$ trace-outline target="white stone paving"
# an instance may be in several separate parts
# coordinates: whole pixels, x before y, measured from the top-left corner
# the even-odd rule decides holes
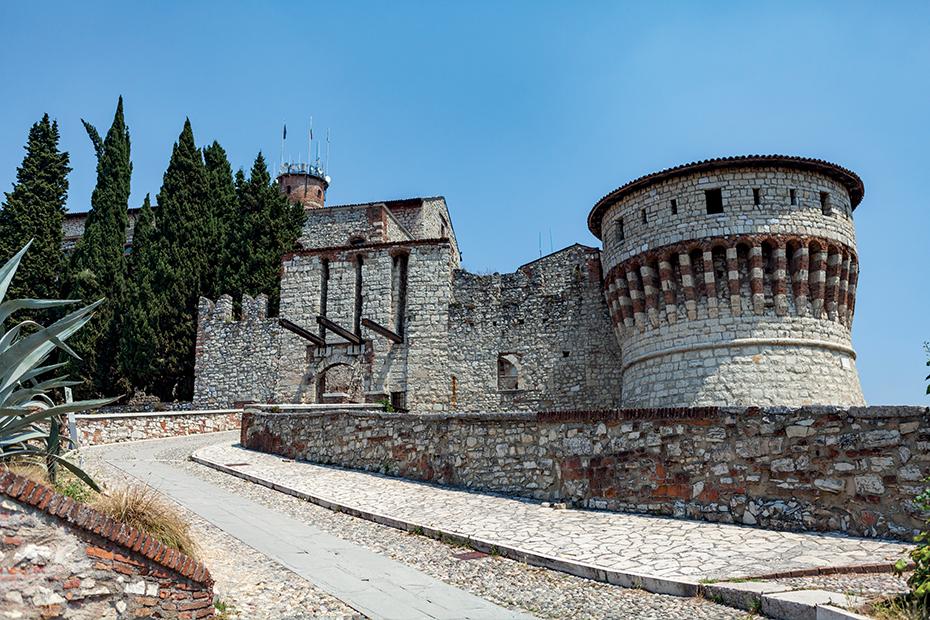
[[[903,556],[908,546],[901,543],[828,534],[769,531],[750,527],[630,514],[582,510],[545,508],[541,503],[436,486],[364,472],[291,461],[280,457],[244,449],[233,443],[226,442],[198,449],[195,456],[239,471],[340,505],[463,536],[608,569],[685,580],[718,579],[751,576],[798,569],[892,562]]]

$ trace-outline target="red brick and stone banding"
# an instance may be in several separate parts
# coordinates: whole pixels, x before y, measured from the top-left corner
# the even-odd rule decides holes
[[[161,543],[149,535],[112,519],[43,485],[0,469],[0,581],[4,597],[1,607],[8,618],[72,618],[76,620],[97,620],[103,618],[161,618],[175,620],[210,618],[214,616],[213,581],[209,571],[202,563]]]

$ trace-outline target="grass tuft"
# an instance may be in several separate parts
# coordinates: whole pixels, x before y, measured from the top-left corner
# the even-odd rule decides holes
[[[190,533],[189,525],[178,510],[160,498],[156,492],[148,486],[137,484],[130,486],[124,486],[111,489],[97,496],[91,504],[94,508],[116,520],[147,533],[166,545],[196,559],[200,552]]]

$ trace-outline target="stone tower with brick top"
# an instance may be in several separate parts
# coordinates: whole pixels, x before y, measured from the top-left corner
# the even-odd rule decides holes
[[[729,405],[862,405],[863,401],[850,335],[859,269],[852,213],[865,194],[861,178],[845,168],[821,160],[774,155],[721,158],[688,164],[650,174],[623,185],[597,202],[587,219],[590,230],[603,241],[602,259],[605,291],[613,325],[622,349],[622,400],[624,407],[651,407]]]
[[[285,195],[292,204],[301,203],[306,210],[323,208],[325,203],[325,194],[330,182],[330,179],[319,164],[285,164],[281,166],[277,180],[280,191]]]

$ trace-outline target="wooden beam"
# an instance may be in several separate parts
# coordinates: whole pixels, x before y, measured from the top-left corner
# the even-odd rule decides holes
[[[329,330],[348,341],[356,345],[360,345],[364,342],[359,336],[345,329],[333,322],[322,316],[318,316],[317,319],[318,324]]]
[[[363,318],[361,321],[362,326],[366,327],[394,342],[399,344],[404,342],[403,337],[394,332],[367,318]]]
[[[279,318],[279,325],[284,328],[309,341],[320,348],[326,345],[325,340],[290,321],[283,318]]]

